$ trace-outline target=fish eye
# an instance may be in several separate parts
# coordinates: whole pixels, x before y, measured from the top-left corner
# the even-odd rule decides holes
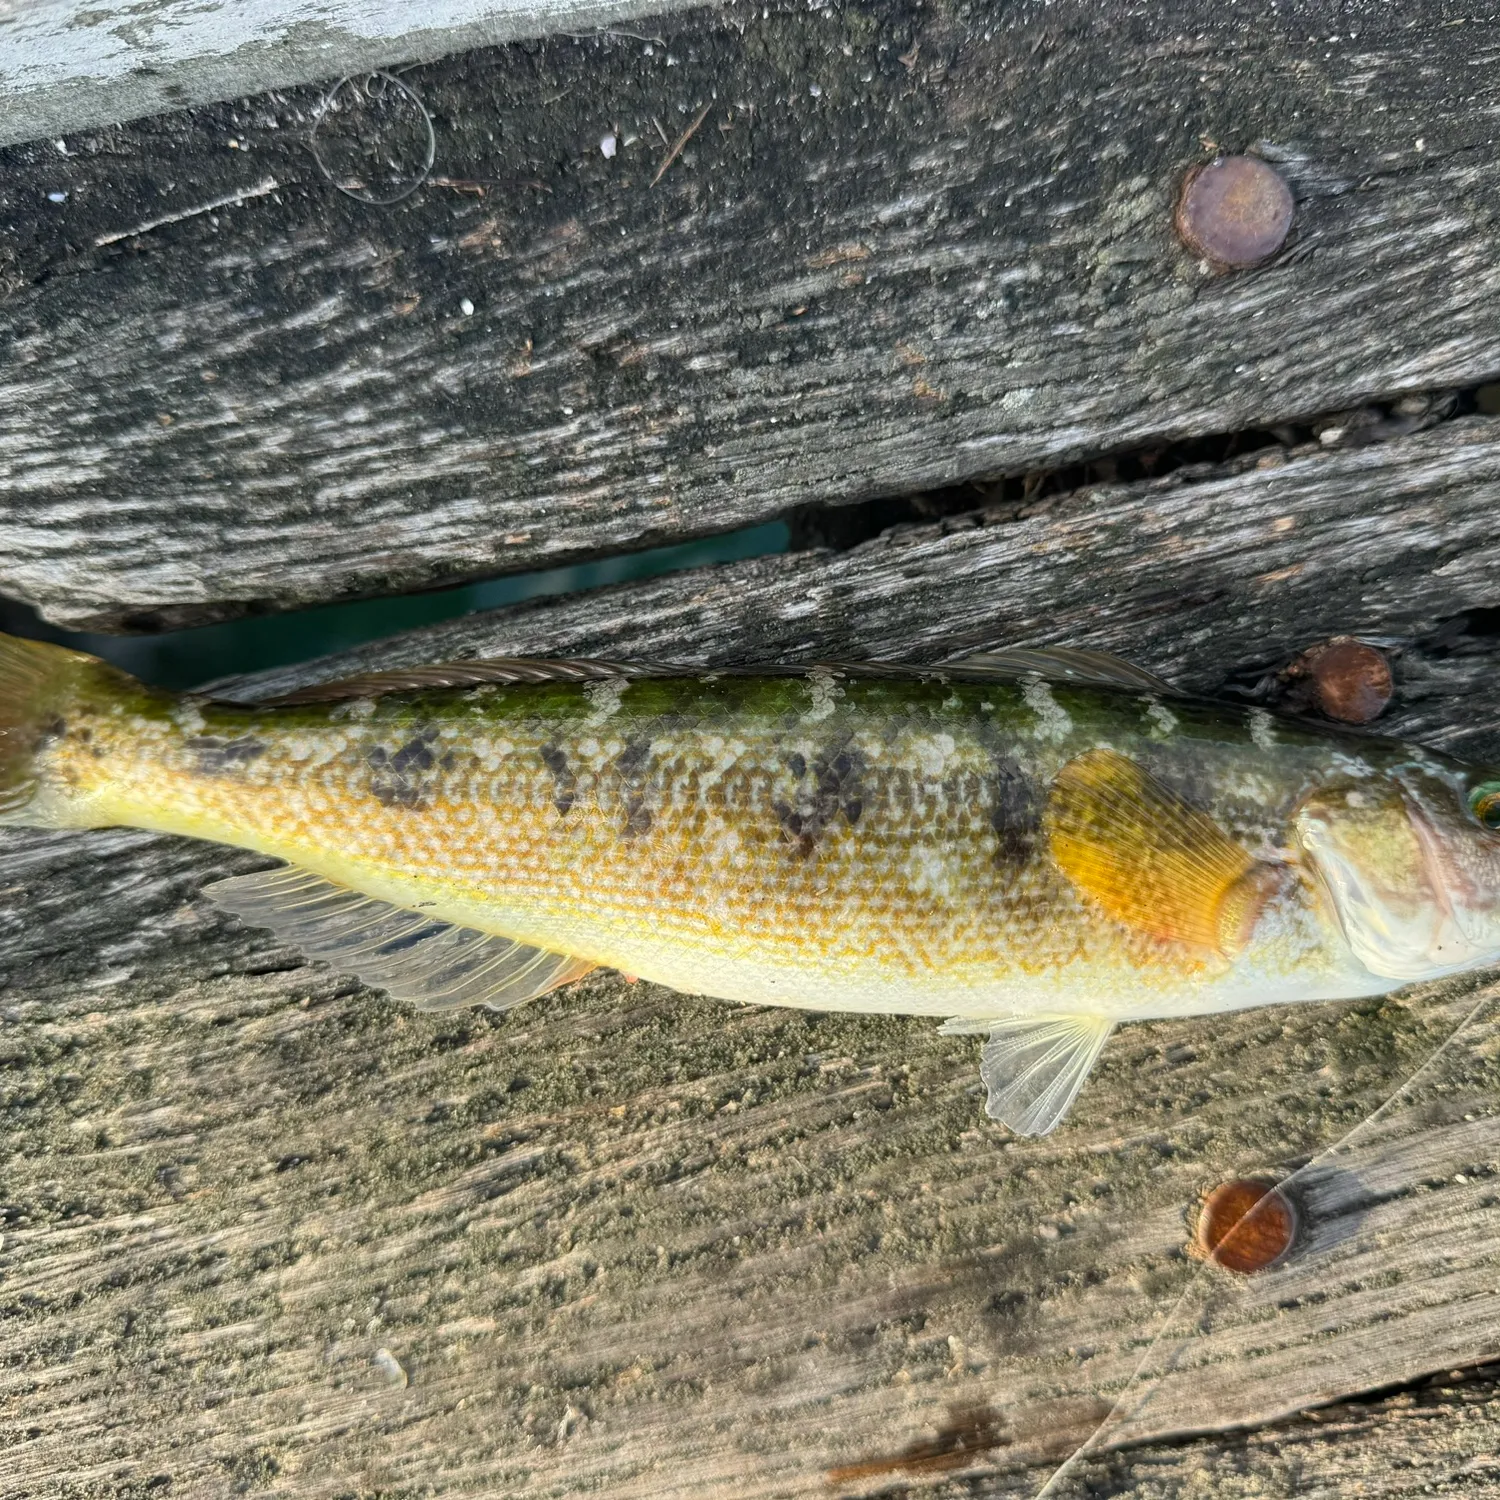
[[[1500,782],[1487,782],[1473,788],[1469,794],[1469,806],[1476,819],[1488,830],[1500,832]]]

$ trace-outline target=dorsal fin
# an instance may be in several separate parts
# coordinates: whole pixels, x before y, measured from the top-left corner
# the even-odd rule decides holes
[[[536,948],[502,937],[436,920],[333,883],[298,866],[285,866],[271,871],[223,880],[204,888],[210,898],[251,925],[267,927],[304,954],[430,1012],[480,1004],[503,1011],[588,973],[595,966],[590,962]]]
[[[1063,647],[1031,648],[1018,647],[973,654],[928,670],[959,669],[966,673],[984,672],[1007,678],[1036,673],[1051,680],[1123,687],[1172,696],[1181,696],[1178,689],[1148,671],[1112,654],[1091,649]]]
[[[555,682],[585,682],[619,678],[657,677],[690,673],[695,669],[652,662],[621,663],[594,659],[495,658],[461,661],[359,674],[345,679],[312,685],[263,701],[266,707],[294,706],[375,697],[396,693],[492,684],[501,685]]]

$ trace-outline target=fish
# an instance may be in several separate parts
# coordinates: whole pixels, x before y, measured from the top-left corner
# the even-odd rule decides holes
[[[1062,648],[992,652],[934,666],[881,662],[700,669],[641,661],[489,659],[368,674],[252,704],[153,689],[97,659],[43,643],[0,636],[0,824],[49,828],[127,826],[239,846],[281,863],[207,886],[212,901],[301,951],[425,1011],[482,1003],[502,1012],[605,966],[688,993],[753,1004],[941,1018],[946,1033],[979,1033],[987,1114],[1019,1134],[1047,1134],[1063,1120],[1117,1024],[1376,994],[1500,960],[1500,773],[1412,744],[1187,695],[1116,656]]]

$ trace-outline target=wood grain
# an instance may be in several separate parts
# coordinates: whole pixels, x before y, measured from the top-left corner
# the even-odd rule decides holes
[[[831,12],[745,6],[657,22],[663,45],[618,37],[552,40],[463,55],[404,74],[439,125],[439,162],[420,193],[379,210],[333,192],[306,147],[316,91],[291,91],[93,133],[60,155],[49,141],[8,150],[1,179],[0,587],[63,623],[150,627],[455,581],[728,530],[810,503],[835,504],[1338,409],[1377,394],[1475,382],[1500,369],[1493,238],[1500,193],[1487,113],[1452,101],[1495,68],[1500,41],[1484,7],[1457,0],[1441,16],[1374,9],[1351,31],[1320,3],[980,5],[957,13],[888,0]],[[1297,196],[1294,238],[1267,266],[1212,276],[1173,240],[1170,209],[1182,173],[1217,150],[1253,148],[1278,164]],[[710,115],[655,188],[649,186],[673,141],[708,103]]]
[[[1378,1126],[1307,1170],[1298,1188],[1311,1231],[1296,1255],[1268,1277],[1235,1284],[1184,1254],[1198,1194],[1229,1174],[1296,1168],[1356,1127],[1450,1032],[1483,989],[1482,978],[1356,1002],[1124,1028],[1064,1129],[1042,1141],[1014,1141],[983,1119],[975,1043],[911,1019],[822,1016],[727,1006],[601,975],[513,1015],[421,1016],[314,966],[219,914],[197,893],[208,879],[253,867],[252,856],[123,830],[74,835],[11,833],[0,848],[5,1243],[0,1252],[0,1490],[9,1495],[435,1495],[740,1497],[938,1493],[1025,1496],[1123,1397],[1097,1458],[1075,1473],[1075,1493],[1174,1494],[1201,1465],[1248,1496],[1290,1492],[1296,1473],[1362,1484],[1376,1453],[1411,1459],[1411,1485],[1482,1476],[1495,1429],[1485,1393],[1337,1415],[1330,1431],[1152,1447],[1165,1436],[1233,1428],[1484,1360],[1500,1338],[1500,1139],[1493,1011]],[[1062,498],[1041,516],[904,530],[848,555],[786,556],[502,612],[356,654],[392,664],[467,651],[609,651],[725,661],[774,643],[799,654],[940,653],[986,630],[1036,641],[1073,631],[1205,686],[1256,671],[1339,622],[1393,638],[1398,697],[1385,726],[1497,757],[1500,690],[1481,535],[1498,424],[1477,417],[1383,446]],[[1208,581],[1173,635],[1161,615],[1193,578]],[[257,693],[332,672],[317,664],[244,686]],[[1067,583],[1092,536],[1088,590]],[[1379,1493],[1406,1493],[1387,1464]]]

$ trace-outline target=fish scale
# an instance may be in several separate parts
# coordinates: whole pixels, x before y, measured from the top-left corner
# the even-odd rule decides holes
[[[285,860],[291,872],[239,878],[210,893],[247,919],[283,931],[304,950],[429,1007],[478,1000],[506,1007],[602,963],[684,990],[755,1003],[948,1017],[950,1028],[992,1030],[985,1061],[991,1113],[1024,1130],[1053,1127],[1115,1021],[1390,990],[1380,955],[1428,930],[1383,886],[1380,922],[1351,935],[1366,872],[1417,887],[1431,873],[1409,830],[1436,796],[1462,832],[1445,867],[1457,884],[1489,876],[1495,853],[1465,805],[1470,772],[1413,746],[1317,730],[1250,709],[1187,700],[1123,664],[1081,653],[1018,653],[930,669],[878,666],[709,673],[588,663],[463,663],[329,687],[327,700],[248,707],[154,692],[89,658],[0,637],[0,796],[6,821],[58,826],[125,824],[239,845]],[[1356,810],[1361,786],[1397,787],[1388,813]]]

